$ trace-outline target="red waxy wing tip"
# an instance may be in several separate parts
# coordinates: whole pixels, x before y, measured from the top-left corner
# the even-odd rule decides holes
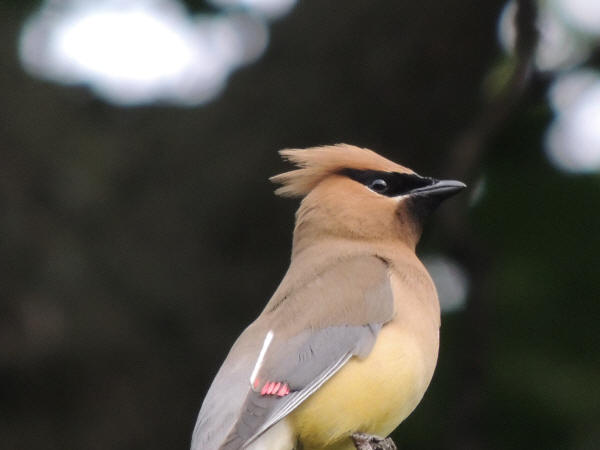
[[[276,395],[280,397],[286,396],[291,392],[289,387],[286,383],[269,381],[264,384],[259,394],[263,396],[268,395]],[[255,387],[257,387],[257,383],[255,381]]]

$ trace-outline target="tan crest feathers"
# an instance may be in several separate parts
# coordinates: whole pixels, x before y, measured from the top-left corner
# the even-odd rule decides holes
[[[284,197],[300,197],[306,195],[323,178],[314,174],[312,176],[306,173],[307,169],[298,169],[270,177],[270,181],[282,185],[274,191],[276,194]]]
[[[298,169],[270,177],[270,181],[282,185],[274,192],[278,195],[289,197],[302,197],[309,193],[323,178],[347,168],[353,169],[391,171],[412,173],[409,169],[392,162],[370,150],[346,144],[336,144],[336,145],[316,147],[304,149],[284,149],[279,152],[284,159],[296,165]]]

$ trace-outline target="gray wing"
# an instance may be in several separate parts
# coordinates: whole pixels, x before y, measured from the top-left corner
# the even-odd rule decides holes
[[[252,325],[245,330],[232,347],[225,361],[219,370],[204,400],[197,419],[192,438],[192,450],[218,450],[238,418],[241,409],[249,389],[249,375],[256,360],[256,347],[260,348],[261,340],[265,336],[258,336],[256,326]]]
[[[280,298],[271,301],[261,316],[240,336],[214,381],[204,402],[195,428],[192,450],[232,450],[244,448],[272,426],[291,412],[332,376],[353,356],[364,357],[370,352],[381,326],[393,317],[393,297],[386,264],[375,256],[363,256],[341,261],[299,286],[292,286],[280,293]],[[284,396],[261,395],[261,389],[267,382],[280,382],[289,386],[290,393]],[[270,332],[272,337],[265,349],[266,337]]]

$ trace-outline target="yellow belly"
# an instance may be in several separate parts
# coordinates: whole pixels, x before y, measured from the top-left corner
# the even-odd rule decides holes
[[[382,329],[369,356],[363,360],[353,358],[336,374],[292,413],[287,419],[294,433],[302,444],[303,450],[342,450],[354,448],[349,437],[352,433],[361,432],[386,436],[398,426],[414,409],[422,398],[433,373],[433,366],[426,361],[437,358],[437,334],[434,341],[425,345],[412,334],[392,325]]]

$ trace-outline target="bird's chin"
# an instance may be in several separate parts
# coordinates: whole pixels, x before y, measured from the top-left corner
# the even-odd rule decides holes
[[[412,197],[412,196],[407,199],[407,203],[408,209],[411,213],[418,223],[422,224],[439,206],[442,203],[443,199],[436,197]]]

